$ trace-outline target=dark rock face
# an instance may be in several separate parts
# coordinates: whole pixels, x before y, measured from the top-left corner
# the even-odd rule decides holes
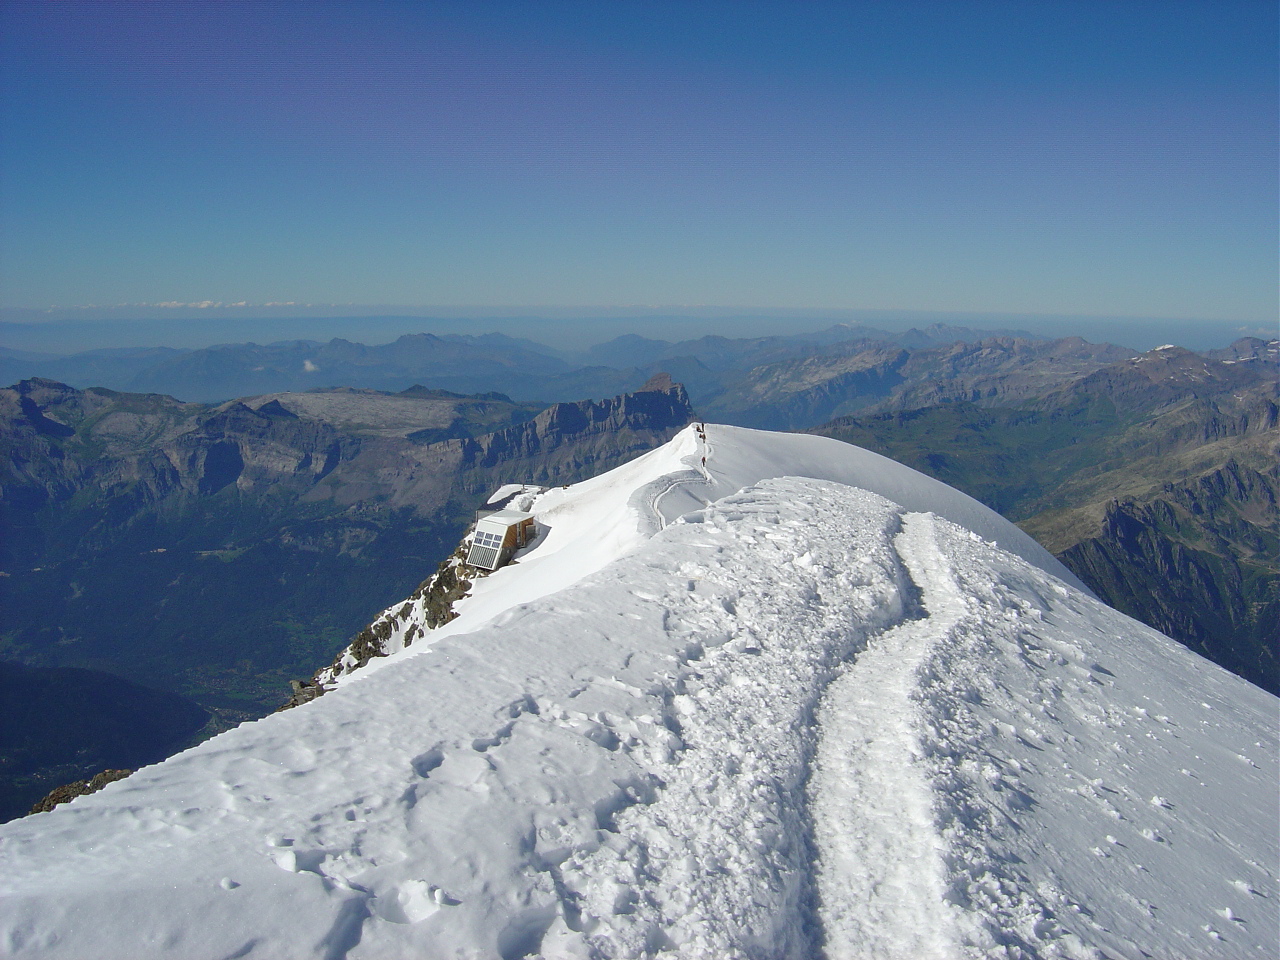
[[[299,680],[295,679],[290,681],[291,694],[286,703],[275,712],[278,712],[298,706],[316,699],[324,693],[325,689],[315,682],[308,680]]]
[[[565,475],[582,480],[585,466],[604,461],[621,462],[670,438],[691,421],[693,413],[682,385],[672,384],[666,390],[651,389],[602,401],[555,404],[529,422],[478,439],[458,441],[463,468],[507,466],[507,473],[517,463],[524,467],[531,482],[549,484],[564,482]],[[571,446],[572,456],[557,456]]]
[[[468,577],[484,576],[486,571],[464,567],[461,549],[440,564],[435,575],[425,581],[410,598],[410,602],[420,598],[424,609],[426,626],[431,630],[454,619],[453,603],[467,595],[472,584]],[[406,640],[406,646],[411,644],[413,637]],[[402,607],[401,612],[408,613]]]
[[[1100,533],[1068,548],[1059,558],[1107,603],[1151,625],[1265,689],[1280,695],[1280,583],[1275,562],[1280,553],[1280,523],[1276,500],[1280,489],[1280,471],[1264,474],[1230,462],[1222,468],[1188,482],[1167,485],[1163,495],[1145,502],[1117,501],[1109,505]]]
[[[122,769],[103,770],[88,780],[80,780],[56,788],[31,808],[30,815],[50,811],[55,807],[74,799],[97,792],[108,784],[126,778],[135,771]]]
[[[655,374],[638,389],[635,393],[645,393],[649,392],[666,393],[673,391],[677,386],[670,374],[666,372],[659,372]]]

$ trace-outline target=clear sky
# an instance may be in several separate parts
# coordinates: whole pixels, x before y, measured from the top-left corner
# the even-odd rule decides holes
[[[1277,295],[1277,5],[1271,0],[841,2],[447,2],[3,0],[3,83],[0,305],[7,308],[205,302],[434,305],[551,306],[701,305],[1188,317],[1274,323]]]

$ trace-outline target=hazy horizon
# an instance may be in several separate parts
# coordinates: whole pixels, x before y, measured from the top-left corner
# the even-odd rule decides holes
[[[401,336],[421,333],[483,336],[494,333],[528,340],[571,354],[627,334],[658,340],[679,341],[711,335],[739,338],[815,333],[841,323],[898,333],[937,323],[980,330],[1020,332],[1046,337],[1079,336],[1094,343],[1108,342],[1144,351],[1169,342],[1195,350],[1219,348],[1245,335],[1274,340],[1278,331],[1265,325],[1213,319],[1137,317],[1104,317],[890,310],[745,310],[741,308],[686,308],[686,312],[653,308],[643,313],[634,307],[595,311],[580,308],[504,311],[494,308],[453,308],[451,312],[380,313],[371,305],[367,313],[267,314],[204,307],[197,316],[138,316],[121,307],[116,316],[67,317],[21,321],[0,319],[0,348],[60,357],[95,350],[166,347],[186,350],[249,342],[264,344],[290,340],[328,341],[337,338],[372,345],[391,343]]]

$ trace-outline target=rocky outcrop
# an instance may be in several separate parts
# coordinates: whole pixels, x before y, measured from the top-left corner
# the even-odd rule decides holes
[[[309,702],[324,694],[325,688],[313,680],[301,680],[295,679],[290,681],[291,695],[284,705],[275,712],[280,712]]]
[[[80,797],[94,793],[111,783],[129,777],[135,771],[123,769],[111,769],[100,772],[87,780],[80,780],[56,788],[31,808],[30,814],[47,812],[59,805]]]
[[[320,695],[340,678],[364,667],[370,660],[391,655],[412,645],[414,641],[456,617],[452,604],[467,595],[474,580],[488,575],[489,571],[469,566],[465,562],[472,531],[470,529],[456,550],[440,564],[432,575],[422,582],[408,599],[383,611],[366,627],[355,636],[347,647],[339,651],[332,664],[317,671],[310,681],[291,681],[295,688],[294,694],[282,709],[299,705]],[[299,697],[299,686],[305,694]]]

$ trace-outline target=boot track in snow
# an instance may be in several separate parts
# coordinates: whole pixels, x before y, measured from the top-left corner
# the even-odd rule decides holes
[[[944,901],[945,881],[941,839],[935,828],[930,785],[921,765],[917,707],[913,699],[917,671],[935,643],[952,629],[965,610],[946,561],[936,545],[932,514],[908,514],[894,545],[909,574],[922,591],[927,617],[905,622],[874,638],[827,690],[819,710],[819,741],[809,788],[811,813],[819,854],[817,882],[828,956],[924,960],[956,956],[949,905]]]

